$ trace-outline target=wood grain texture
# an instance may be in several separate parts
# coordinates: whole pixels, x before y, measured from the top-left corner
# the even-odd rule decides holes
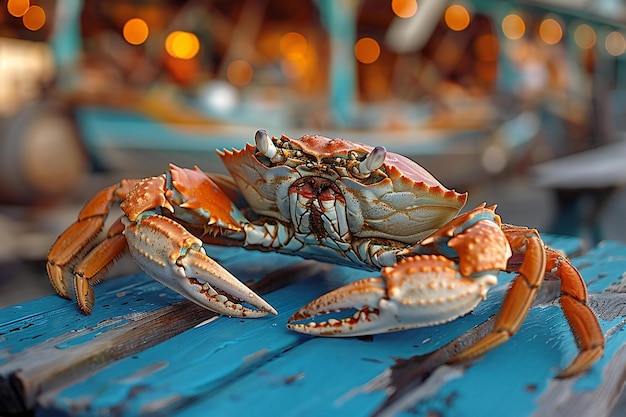
[[[338,339],[314,338],[293,333],[285,328],[286,321],[301,305],[344,282],[369,274],[345,268],[321,266],[292,257],[246,252],[236,249],[219,249],[212,254],[244,280],[253,280],[280,315],[252,320],[215,318],[143,275],[115,279],[96,287],[97,302],[93,317],[81,316],[74,304],[54,296],[0,311],[0,401],[6,413],[35,409],[38,415],[194,415],[253,414],[260,410],[269,416],[312,415],[388,416],[392,415],[449,416],[497,415],[518,416],[564,416],[579,415],[615,417],[615,404],[619,404],[626,373],[625,335],[623,327],[626,322],[626,244],[606,242],[573,259],[587,281],[591,294],[590,304],[599,316],[607,341],[607,353],[586,375],[563,381],[552,379],[576,354],[576,345],[556,300],[554,281],[544,287],[519,332],[507,343],[470,364],[458,366],[442,365],[454,352],[488,332],[511,277],[503,273],[498,284],[472,314],[443,325],[370,337]],[[580,253],[577,239],[546,238],[546,242],[569,253]],[[301,276],[314,278],[291,282]]]

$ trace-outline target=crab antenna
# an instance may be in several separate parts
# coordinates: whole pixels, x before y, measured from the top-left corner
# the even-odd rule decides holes
[[[276,155],[277,151],[276,147],[267,133],[266,130],[260,129],[255,133],[255,143],[257,148],[262,154],[268,158],[272,158]]]
[[[382,166],[384,162],[386,155],[386,149],[382,146],[377,146],[372,150],[358,166],[359,172],[364,175],[368,174],[376,170]]]

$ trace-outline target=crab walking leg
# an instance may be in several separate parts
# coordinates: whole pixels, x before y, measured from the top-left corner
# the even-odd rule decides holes
[[[80,309],[84,314],[90,314],[93,309],[95,298],[94,292],[91,287],[99,283],[100,279],[109,269],[113,264],[124,252],[127,247],[127,243],[126,239],[122,234],[124,226],[120,218],[110,227],[104,240],[91,250],[78,264],[74,269],[74,288],[77,302]]]
[[[200,239],[194,236],[181,225],[172,219],[156,214],[151,214],[132,222],[125,218],[126,227],[124,234],[128,242],[129,251],[139,266],[151,277],[190,300],[207,309],[223,315],[239,317],[261,317],[268,313],[277,314],[275,309],[206,254]],[[248,308],[243,303],[256,308]]]
[[[518,270],[518,274],[514,279],[510,288],[505,296],[501,310],[496,320],[492,333],[459,353],[450,360],[451,364],[478,356],[500,345],[509,340],[511,336],[517,332],[525,318],[536,296],[537,291],[543,280],[546,263],[546,257],[543,243],[536,230],[523,228],[515,232],[510,231],[507,235],[514,254],[524,254],[524,260]]]
[[[556,376],[560,378],[565,378],[586,371],[594,363],[603,356],[605,340],[597,318],[587,304],[588,299],[586,287],[584,281],[579,272],[570,262],[567,258],[551,248],[546,248],[547,260],[546,270],[554,273],[561,279],[561,293],[560,300],[563,311],[570,325],[579,349],[579,353],[569,365]]]
[[[71,284],[73,277],[72,269],[82,256],[93,247],[93,243],[103,228],[112,203],[116,201],[123,200],[128,193],[140,180],[129,179],[108,187],[102,190],[86,203],[79,213],[77,220],[66,229],[57,239],[52,246],[47,256],[46,268],[52,285],[56,292],[64,298],[71,299]]]

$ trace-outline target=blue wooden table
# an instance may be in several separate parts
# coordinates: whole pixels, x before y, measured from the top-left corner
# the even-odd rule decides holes
[[[626,396],[623,392],[626,370],[626,244],[606,241],[581,255],[578,240],[548,236],[545,242],[570,254],[588,283],[593,308],[599,316],[607,341],[606,354],[585,376],[558,381],[553,378],[576,354],[576,345],[556,299],[558,284],[545,285],[519,332],[509,342],[472,363],[458,366],[443,365],[457,343],[469,343],[487,332],[511,277],[501,273],[499,286],[491,289],[488,300],[467,316],[445,325],[369,337],[337,339],[314,338],[287,331],[285,322],[301,305],[348,280],[363,277],[366,273],[285,256],[218,248],[210,252],[241,279],[251,282],[279,312],[279,316],[244,320],[213,316],[142,274],[107,281],[96,288],[97,304],[91,317],[80,314],[74,303],[52,296],[0,310],[0,415],[34,412],[37,416],[90,415],[177,415],[360,416],[416,415],[421,416],[625,416]]]

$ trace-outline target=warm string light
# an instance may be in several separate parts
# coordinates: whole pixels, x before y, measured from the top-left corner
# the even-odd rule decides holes
[[[556,19],[552,18],[546,18],[540,23],[539,30],[539,36],[543,42],[549,45],[554,45],[561,41],[563,35],[563,31],[560,23]]]
[[[7,0],[7,11],[13,16],[22,18],[22,22],[25,28],[32,31],[36,31],[42,28],[46,22],[46,14],[44,9],[38,5],[31,5],[29,0]]]
[[[279,49],[283,58],[281,61],[281,68],[283,72],[287,77],[295,79],[302,77],[307,70],[309,63],[307,56],[309,50],[309,46],[305,36],[297,32],[289,32],[280,37],[279,44]]]
[[[524,35],[526,30],[526,26],[524,21],[519,15],[515,14],[509,14],[503,18],[501,27],[503,32],[504,36],[512,40],[516,40],[522,38]]]
[[[131,18],[124,24],[122,32],[124,39],[129,43],[133,45],[139,45],[144,43],[147,39],[149,35],[149,30],[148,25],[143,19],[139,18]]]
[[[538,30],[539,38],[545,43],[549,45],[555,45],[562,41],[565,32],[564,25],[558,21],[557,17],[547,17],[541,21]],[[568,30],[573,30],[573,38],[575,45],[582,49],[590,49],[598,45],[600,41],[598,38],[601,37],[591,25],[584,23],[575,23],[570,26]],[[521,16],[515,13],[510,13],[502,19],[501,26],[502,32],[505,37],[511,40],[517,40],[522,38],[526,33],[526,24]],[[623,33],[609,29],[605,29],[606,36],[604,36],[604,48],[608,54],[616,57],[626,53],[626,39]]]
[[[21,17],[25,15],[30,6],[30,0],[7,0],[7,10],[12,16],[17,17]]]
[[[453,4],[447,8],[444,14],[444,22],[451,30],[456,31],[463,31],[469,26],[471,19],[469,11],[463,6],[458,4]]]
[[[605,41],[605,48],[610,55],[615,56],[620,56],[626,52],[626,40],[621,32],[613,31],[606,36]]]
[[[168,35],[165,41],[165,48],[168,54],[175,58],[184,59],[191,59],[195,57],[199,51],[200,47],[200,43],[198,37],[194,34],[190,32],[180,31],[174,31]]]
[[[391,0],[391,7],[394,14],[398,17],[403,18],[407,18],[411,17],[415,15],[418,9],[418,4],[416,0]]]
[[[596,34],[593,28],[585,23],[578,25],[574,31],[574,40],[576,45],[582,49],[590,49],[595,46],[596,42]]]
[[[356,59],[360,62],[364,64],[370,64],[378,60],[380,53],[380,47],[377,41],[370,37],[363,37],[358,40],[355,44],[354,48],[354,52]]]

